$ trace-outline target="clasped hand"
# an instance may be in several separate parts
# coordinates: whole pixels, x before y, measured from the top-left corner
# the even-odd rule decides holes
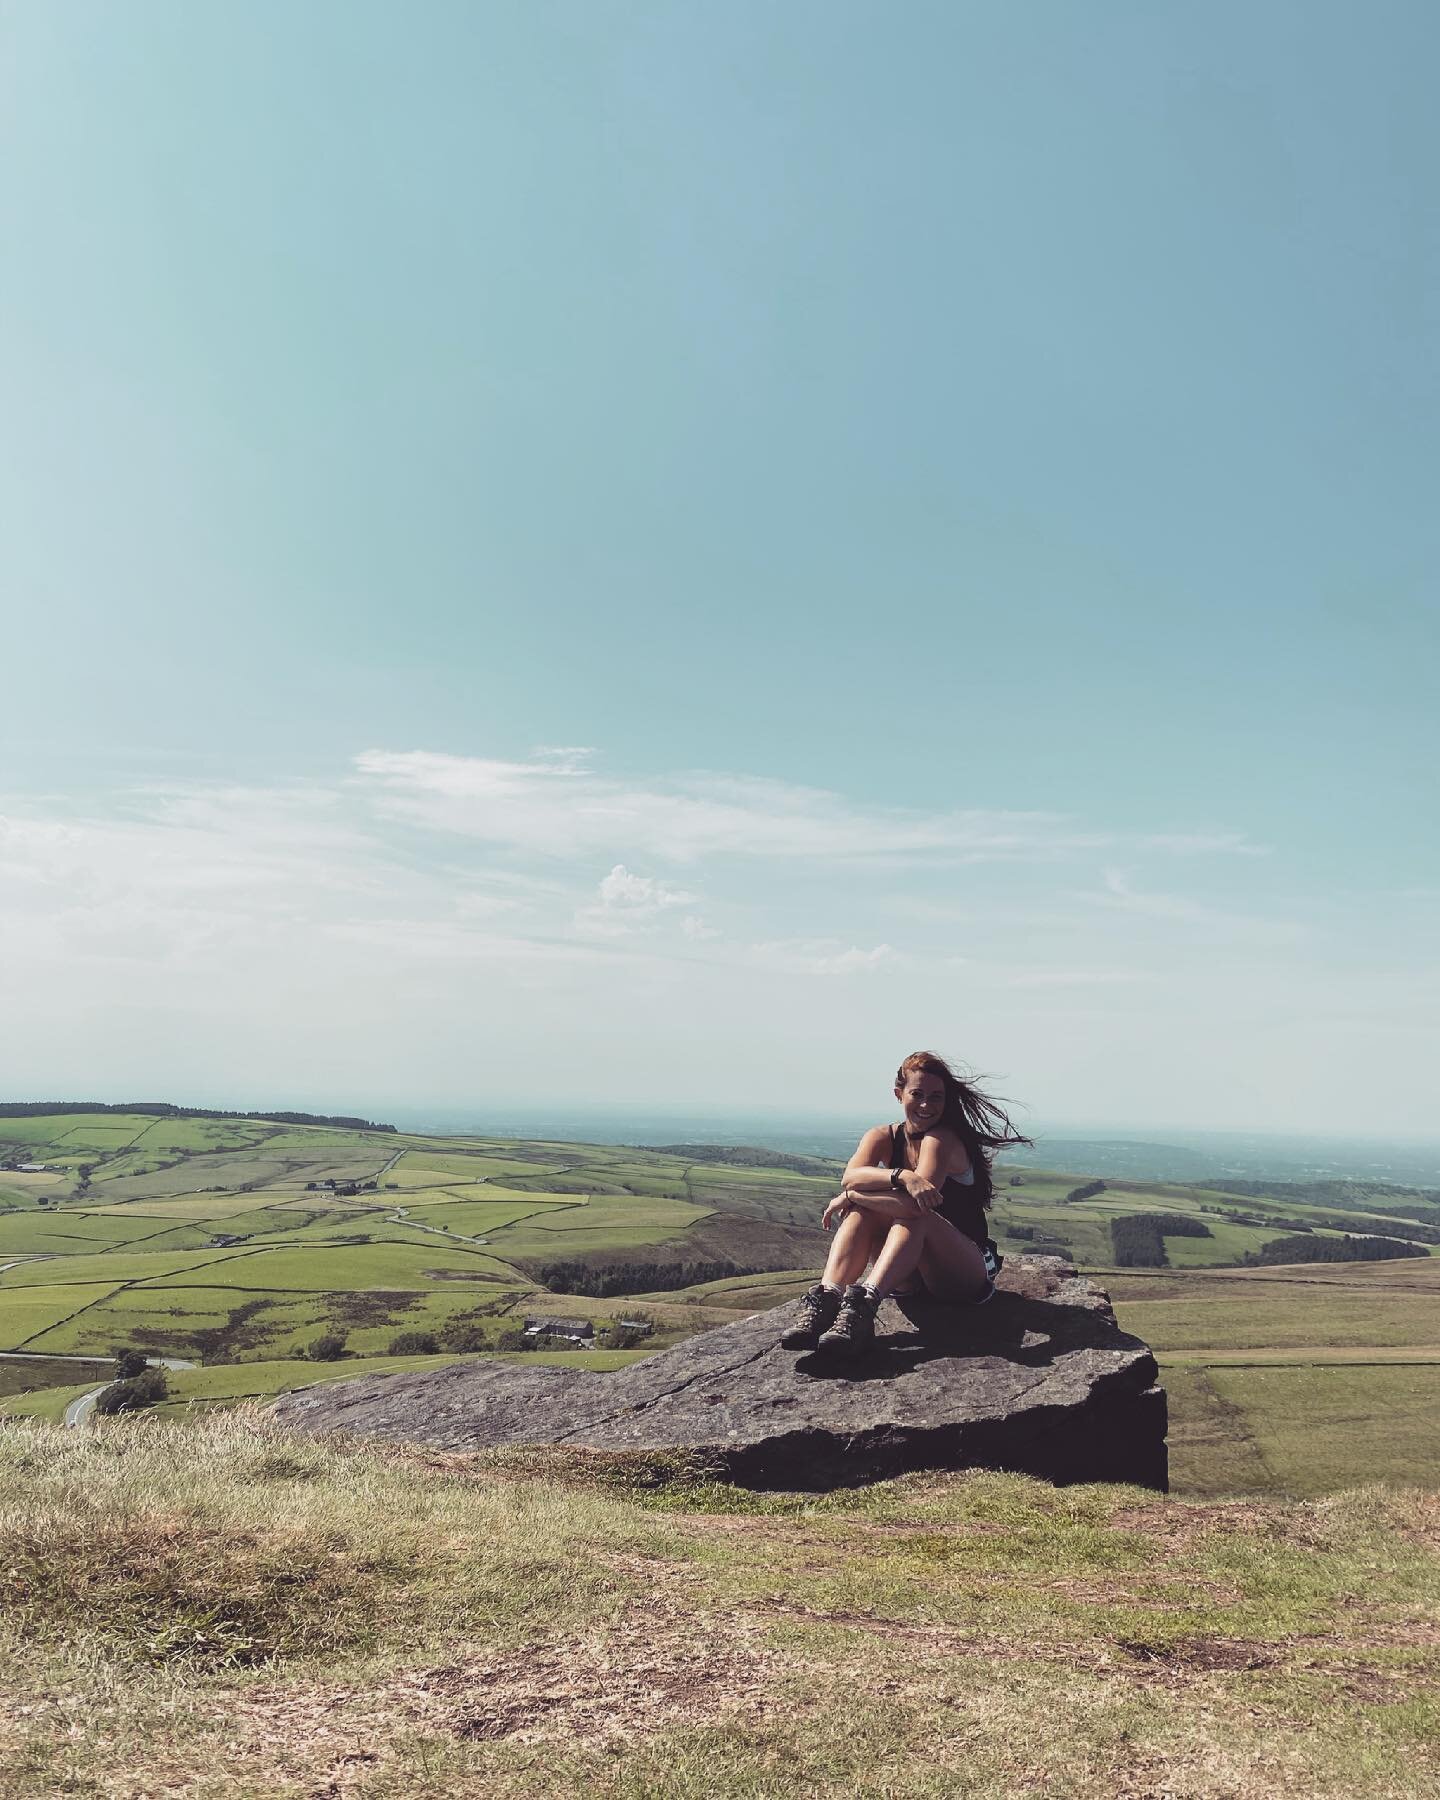
[[[900,1191],[919,1214],[934,1211],[944,1202],[942,1192],[916,1171],[906,1169],[900,1177]],[[864,1202],[846,1188],[829,1202],[822,1215],[822,1227],[827,1230],[858,1207],[863,1207]]]
[[[843,1190],[829,1202],[822,1216],[822,1227],[827,1230],[842,1219],[852,1210],[854,1204],[846,1191]]]

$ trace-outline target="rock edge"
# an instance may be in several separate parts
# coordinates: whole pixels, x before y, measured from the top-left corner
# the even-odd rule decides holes
[[[984,1307],[958,1308],[921,1300],[886,1300],[878,1312],[876,1349],[853,1364],[781,1350],[777,1342],[794,1309],[787,1305],[717,1328],[610,1374],[482,1356],[428,1371],[330,1381],[281,1397],[273,1411],[289,1427],[311,1433],[338,1431],[459,1451],[514,1445],[555,1445],[615,1452],[685,1452],[725,1479],[751,1488],[817,1490],[854,1485],[914,1470],[988,1468],[1032,1474],[1057,1483],[1116,1481],[1167,1489],[1166,1400],[1149,1347],[1119,1329],[1106,1294],[1058,1257],[1022,1257],[1007,1262],[994,1298]]]

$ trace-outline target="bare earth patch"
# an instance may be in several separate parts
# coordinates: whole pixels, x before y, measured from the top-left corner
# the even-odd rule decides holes
[[[441,1666],[409,1670],[375,1685],[341,1686],[323,1683],[216,1696],[216,1708],[236,1722],[225,1752],[252,1775],[267,1762],[294,1777],[322,1770],[313,1796],[340,1796],[364,1780],[397,1734],[417,1732],[475,1742],[563,1740],[568,1748],[627,1742],[675,1728],[738,1718],[757,1720],[776,1709],[775,1653],[763,1646],[763,1621],[715,1621],[651,1600],[631,1606],[619,1628],[584,1630],[572,1638],[551,1638],[505,1654],[471,1649]]]

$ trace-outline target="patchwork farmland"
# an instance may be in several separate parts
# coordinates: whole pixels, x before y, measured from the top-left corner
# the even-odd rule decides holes
[[[573,1319],[599,1335],[582,1347],[548,1352],[609,1368],[683,1336],[789,1299],[814,1277],[826,1244],[817,1222],[839,1168],[783,1157],[772,1166],[696,1145],[660,1149],[452,1137],[241,1119],[67,1112],[0,1119],[0,1357],[0,1413],[54,1417],[96,1381],[99,1364],[124,1348],[201,1365],[172,1375],[165,1411],[234,1404],[321,1379],[481,1353],[514,1354],[527,1319]],[[1081,1174],[1007,1171],[1001,1163],[993,1225],[1004,1252],[1058,1251],[1109,1286],[1122,1324],[1155,1347],[1172,1399],[1172,1471],[1179,1491],[1312,1493],[1378,1476],[1414,1480],[1440,1456],[1440,1210],[1433,1195],[1352,1187],[1237,1194],[1175,1184],[1089,1181]],[[1329,1257],[1389,1243],[1388,1259],[1263,1263],[1277,1239]],[[638,1319],[646,1334],[603,1349],[622,1320]],[[314,1359],[325,1338],[337,1360]]]

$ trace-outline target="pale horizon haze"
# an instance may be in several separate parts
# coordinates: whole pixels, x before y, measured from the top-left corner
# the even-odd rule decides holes
[[[1436,829],[1440,271],[1434,85],[1440,14],[1418,0],[1217,5],[618,1],[0,2],[0,645],[0,1096],[304,1107],[385,1117],[388,1109],[883,1114],[896,1061],[921,1046],[956,1056],[1033,1118],[1110,1126],[1440,1139],[1440,858]]]

